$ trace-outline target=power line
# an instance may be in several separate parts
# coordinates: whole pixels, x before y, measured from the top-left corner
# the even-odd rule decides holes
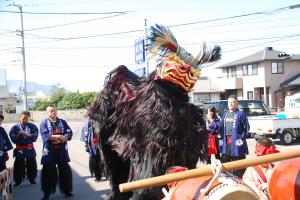
[[[120,14],[124,13],[124,11],[119,11],[103,12],[33,12],[23,11],[24,14],[42,15],[99,15],[116,14]],[[0,10],[0,14],[1,12],[4,13],[20,13],[17,11],[10,11]],[[125,11],[125,12],[129,12],[130,11]]]
[[[58,27],[63,26],[78,24],[83,23],[94,21],[98,20],[107,19],[119,16],[126,14],[126,12],[122,13],[121,13],[110,16],[98,18],[91,19],[79,21],[67,23],[55,25],[43,27],[41,27],[29,29],[23,30],[27,32],[29,31],[38,30],[40,30],[45,29]]]
[[[55,68],[105,68],[116,67],[120,64],[110,65],[57,65],[45,64],[41,64],[27,63],[29,69],[30,68],[38,67]],[[4,66],[18,66],[21,64],[1,64]],[[128,66],[131,65],[136,65],[132,63],[131,64],[127,64]]]
[[[128,31],[118,32],[103,34],[92,35],[86,36],[73,37],[65,38],[60,38],[54,39],[53,37],[53,40],[49,41],[45,41],[37,42],[25,43],[28,44],[35,44],[46,43],[60,41],[65,41],[79,39],[83,39],[99,37],[109,36],[125,34],[132,33],[141,32],[144,30],[132,30]]]
[[[229,26],[233,26],[240,25],[242,21],[243,22],[247,21],[247,25],[252,24],[258,24],[267,22],[272,21],[277,21],[275,22],[289,20],[290,22],[291,18],[290,17],[286,18],[273,19],[257,21],[251,22],[253,20],[264,17],[265,19],[265,16],[258,16],[258,17],[236,21],[225,23],[218,24],[214,25],[203,26],[194,28],[187,30],[182,30],[177,32],[179,32],[194,31],[200,29],[204,29],[206,30],[210,28],[213,28],[225,26],[228,27],[229,24]],[[295,18],[299,17],[300,16],[295,16]]]
[[[208,20],[187,23],[174,25],[168,26],[169,27],[174,27],[190,25],[194,24],[210,22],[224,20],[237,18],[254,15],[261,14],[274,14],[282,11],[286,9],[298,8],[296,7],[299,6],[300,6],[300,4],[298,5],[296,5],[284,7],[267,11],[256,12],[247,14],[239,15],[230,17],[220,18]],[[142,30],[131,30],[129,31],[117,32],[113,33],[101,34],[95,35],[81,36],[77,37],[61,38],[53,38],[49,37],[49,39],[54,39],[54,41],[68,40],[81,39],[97,37],[109,36],[113,35],[117,35],[131,33],[140,31],[144,31]],[[63,26],[61,25],[52,25],[54,26],[35,28],[37,29],[30,29],[26,31],[28,31],[54,27],[59,26]],[[43,42],[42,42],[40,43],[45,43]]]
[[[132,45],[128,45],[126,46],[98,46],[82,47],[32,47],[28,46],[25,48],[32,49],[49,50],[74,50],[95,49],[111,49],[128,48],[134,48],[134,46]]]
[[[58,50],[65,50],[90,49],[108,49],[113,48],[111,49],[118,48],[133,48],[133,45],[128,45],[124,46],[89,46],[71,47],[40,47],[42,46],[35,47],[27,46],[27,48],[31,49]],[[299,35],[297,34],[292,34],[290,35],[273,36],[265,37],[250,38],[246,39],[244,38],[242,39],[230,40],[216,41],[212,41],[212,43],[215,43],[219,44],[224,43],[229,43],[248,42],[260,40],[268,40],[280,38],[289,38],[292,36]],[[195,42],[191,43],[183,43],[182,45],[186,46],[193,45],[199,45],[199,43],[198,42]]]
[[[300,34],[298,34],[285,38],[278,39],[271,41],[261,43],[249,46],[243,47],[236,49],[223,52],[223,53],[227,53],[234,52],[240,50],[249,48],[258,46],[271,43],[278,41],[284,40],[288,38],[299,37],[300,35]]]
[[[34,5],[35,6],[55,6],[68,5],[72,5],[77,4],[75,5],[82,4],[89,4],[98,3],[102,3],[108,1],[112,1],[110,0],[104,0],[100,1],[99,0],[95,1],[79,1],[73,2],[75,1],[64,2],[60,1],[59,4],[55,3],[38,4]]]
[[[239,18],[244,17],[255,15],[261,15],[263,14],[268,15],[275,14],[287,9],[292,9],[299,8],[300,6],[300,4],[295,4],[297,5],[288,6],[280,8],[264,11],[260,11],[246,14],[238,15],[229,17],[219,18],[207,20],[193,22],[177,24],[173,25],[169,25],[168,27],[173,27],[184,26],[197,24],[202,23],[212,22],[224,20]]]

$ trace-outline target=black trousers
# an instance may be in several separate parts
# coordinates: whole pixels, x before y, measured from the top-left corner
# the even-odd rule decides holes
[[[41,188],[44,193],[45,196],[49,196],[51,193],[55,193],[57,183],[59,183],[59,187],[62,193],[64,194],[68,194],[72,192],[72,173],[71,168],[68,162],[60,162],[60,149],[55,149],[55,158],[56,162],[54,163],[44,164],[42,168],[41,175]]]
[[[226,154],[223,154],[221,158],[221,162],[224,163],[238,160],[245,159],[246,157],[246,155],[240,156],[233,156],[229,155],[231,154],[231,145],[229,144],[227,145]],[[237,170],[233,170],[231,173],[236,176],[240,178],[242,178],[246,170],[247,169],[241,169]]]
[[[103,165],[100,158],[100,154],[98,150],[97,153],[97,154],[93,156],[91,155],[89,158],[89,168],[91,175],[91,176],[95,175],[95,178],[99,180],[101,180],[103,169]]]
[[[34,157],[30,158],[26,158],[16,157],[14,162],[13,177],[16,184],[20,184],[25,177],[25,175],[26,175],[30,182],[36,181],[35,180],[37,176],[37,165],[36,158]]]

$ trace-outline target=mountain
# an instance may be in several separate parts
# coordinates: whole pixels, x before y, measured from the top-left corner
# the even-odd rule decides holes
[[[46,96],[50,96],[52,87],[52,85],[46,85],[40,84],[33,82],[27,82],[27,92],[30,93],[43,92]],[[7,82],[8,88],[10,93],[20,93],[21,89],[23,85],[23,81],[19,80],[7,80]]]

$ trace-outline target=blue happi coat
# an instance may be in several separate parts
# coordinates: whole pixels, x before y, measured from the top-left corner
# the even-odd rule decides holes
[[[221,121],[220,117],[216,117],[211,123],[207,125],[207,128],[208,134],[219,134],[220,132],[221,127],[222,129],[222,119]]]
[[[25,158],[31,158],[36,156],[36,152],[33,146],[33,143],[37,140],[38,136],[38,130],[37,126],[31,123],[28,122],[22,125],[20,123],[13,126],[10,131],[9,134],[11,140],[15,145],[16,143],[16,147],[14,150],[14,157]],[[25,131],[31,135],[30,137],[18,135],[20,131]]]
[[[88,150],[91,156],[95,156],[97,153],[97,148],[95,144],[94,143],[94,139],[95,131],[94,133],[93,123],[91,119],[87,119],[84,124],[83,128],[82,129],[82,133],[81,140],[86,142]]]
[[[12,149],[13,149],[13,147],[4,128],[0,126],[0,171],[1,171],[6,168],[5,163],[6,163],[7,155],[6,156],[7,151],[8,151]]]
[[[57,118],[56,124],[52,123],[50,119],[46,119],[42,121],[40,127],[40,131],[43,143],[43,148],[41,162],[42,165],[46,164],[55,163],[54,145],[48,139],[54,134],[55,126],[58,126],[60,129],[60,135],[63,135],[68,136],[69,140],[71,140],[73,133],[71,129],[65,120]],[[65,143],[61,143],[60,150],[60,159],[58,162],[64,163],[65,162],[69,162],[70,160],[68,152],[67,143],[66,141]]]
[[[247,154],[248,154],[248,146],[246,140],[247,132],[249,131],[250,127],[247,117],[244,112],[240,112],[238,108],[234,113],[232,129],[231,130],[231,137],[232,141],[231,146],[231,156],[243,156]],[[223,119],[223,125],[221,137],[222,141],[221,150],[222,154],[226,153],[227,146],[226,133],[226,118],[229,111],[224,114]]]

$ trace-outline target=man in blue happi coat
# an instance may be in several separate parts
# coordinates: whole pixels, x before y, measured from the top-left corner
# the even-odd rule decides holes
[[[228,112],[224,113],[223,120],[223,127],[221,136],[222,140],[221,145],[222,151],[222,162],[228,162],[243,159],[245,159],[248,152],[248,147],[246,139],[247,133],[250,128],[249,123],[247,117],[244,112],[240,111],[238,108],[238,101],[236,96],[232,95],[228,99]],[[241,178],[246,170],[244,169],[233,171],[233,174]]]
[[[4,128],[2,127],[1,126],[1,125],[4,120],[4,117],[1,113],[0,115],[0,172],[5,169],[6,169],[6,162],[9,158],[8,154],[7,152],[12,149],[13,149],[13,147]]]
[[[42,153],[41,164],[43,165],[41,175],[41,189],[43,190],[44,194],[43,200],[48,200],[51,193],[55,193],[57,181],[58,179],[60,189],[66,198],[71,198],[75,195],[72,194],[72,172],[69,164],[70,160],[67,146],[67,142],[71,140],[73,133],[66,121],[57,117],[57,112],[55,106],[48,106],[46,110],[48,118],[42,121],[40,126],[40,130],[43,142],[43,148]]]
[[[19,123],[13,126],[10,131],[9,134],[11,140],[16,146],[14,150],[13,155],[15,159],[14,164],[13,175],[15,184],[14,187],[16,188],[20,186],[26,174],[30,184],[36,184],[37,170],[36,153],[33,142],[36,142],[38,135],[38,130],[37,126],[32,123],[28,122],[30,117],[30,112],[24,111],[20,114]]]
[[[94,122],[89,118],[87,118],[82,129],[82,136],[81,140],[85,141],[86,151],[90,153],[88,154],[90,155],[89,160],[89,168],[91,175],[91,176],[95,175],[95,181],[100,181],[102,176],[103,167],[103,163],[101,161],[101,153],[99,149],[99,135],[95,133],[95,129]]]

